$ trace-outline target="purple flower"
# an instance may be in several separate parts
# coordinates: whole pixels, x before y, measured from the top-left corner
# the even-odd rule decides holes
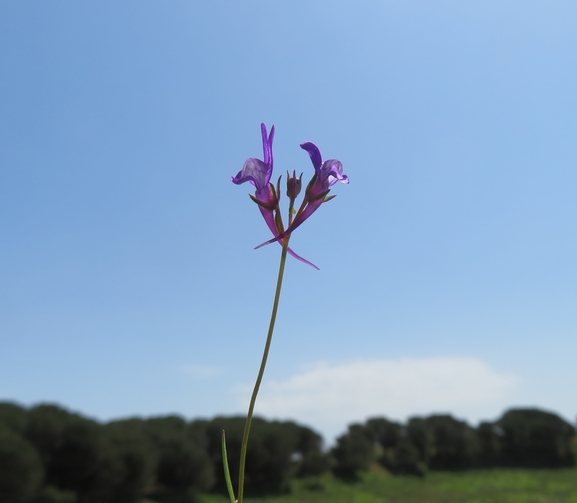
[[[315,173],[307,186],[303,202],[292,223],[287,230],[270,240],[258,246],[258,248],[276,241],[281,240],[288,235],[298,227],[318,209],[322,203],[334,198],[335,196],[326,197],[330,191],[330,187],[338,181],[346,184],[350,183],[348,177],[342,173],[343,170],[341,162],[335,159],[330,159],[323,162],[320,152],[317,146],[311,142],[305,142],[299,146],[308,152],[314,167]]]
[[[248,181],[256,187],[255,198],[260,203],[259,207],[267,206],[273,209],[278,206],[278,201],[274,189],[270,183],[273,167],[272,144],[275,130],[273,125],[268,136],[265,124],[263,122],[261,129],[263,145],[264,161],[254,158],[249,158],[245,163],[242,169],[235,177],[231,177],[231,181],[238,185]]]
[[[287,234],[281,236],[284,232],[279,212],[278,199],[280,195],[280,191],[277,186],[277,190],[270,181],[273,168],[273,159],[272,146],[275,128],[272,125],[269,136],[264,122],[261,127],[263,146],[264,161],[254,158],[250,158],[244,163],[243,167],[235,177],[231,177],[231,181],[238,185],[248,181],[256,188],[255,194],[250,196],[258,205],[260,211],[267,225],[275,237],[273,241],[277,241],[282,245],[283,241]],[[292,249],[288,248],[288,253],[292,256],[300,261],[318,269],[315,265],[295,253]],[[275,218],[277,214],[279,218]]]
[[[300,225],[316,211],[321,204],[326,201],[326,197],[330,191],[330,187],[339,181],[345,184],[349,183],[348,177],[342,173],[343,170],[341,162],[335,159],[330,159],[323,162],[320,152],[316,145],[311,142],[305,142],[299,146],[308,152],[315,170],[315,174],[307,187],[303,204],[293,223],[291,231]],[[329,200],[335,197],[333,195]]]

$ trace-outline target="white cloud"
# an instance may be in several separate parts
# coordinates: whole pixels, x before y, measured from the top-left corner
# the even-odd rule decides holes
[[[222,373],[222,369],[218,367],[206,365],[190,364],[185,365],[178,366],[179,371],[189,376],[200,378],[214,377]]]
[[[284,381],[264,383],[257,401],[256,412],[264,416],[284,419],[291,418],[320,430],[329,440],[345,431],[348,423],[379,415],[404,421],[408,416],[445,412],[450,413],[473,422],[482,419],[491,419],[506,407],[509,395],[519,381],[518,377],[496,372],[480,359],[460,357],[439,357],[435,358],[406,358],[395,360],[364,360],[341,364],[318,363]],[[247,392],[244,388],[240,391],[245,401]]]

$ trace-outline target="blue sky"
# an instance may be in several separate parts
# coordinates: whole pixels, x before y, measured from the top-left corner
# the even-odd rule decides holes
[[[575,216],[577,212],[577,39],[575,2],[497,1],[178,1],[24,2],[13,0],[0,4],[0,398],[26,404],[51,401],[103,420],[127,416],[178,413],[192,418],[243,412],[262,352],[280,253],[278,245],[252,250],[270,235],[245,187],[229,183],[248,157],[261,157],[260,122],[277,126],[274,147],[276,174],[295,169],[310,177],[313,167],[299,143],[315,141],[325,158],[339,158],[352,183],[333,187],[338,198],[321,208],[291,238],[293,249],[321,267],[319,272],[293,260],[288,263],[276,333],[257,411],[267,417],[302,421],[331,438],[353,421],[377,414],[404,420],[408,415],[448,412],[472,422],[496,418],[510,406],[539,406],[574,421],[576,413],[577,283]]]

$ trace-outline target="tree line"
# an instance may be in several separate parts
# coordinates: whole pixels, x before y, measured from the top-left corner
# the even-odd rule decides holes
[[[28,409],[9,402],[0,402],[0,503],[132,503],[146,497],[160,503],[192,503],[201,492],[226,492],[222,467],[221,438],[225,429],[231,475],[237,474],[245,417],[220,417],[188,421],[178,416],[126,419],[101,423],[54,405],[38,405]],[[487,467],[561,467],[575,465],[575,456],[570,446],[575,436],[575,429],[557,415],[536,409],[516,409],[507,412],[496,422],[483,422],[476,429],[448,415],[410,418],[406,423],[391,421],[383,417],[372,418],[361,424],[351,424],[330,451],[324,451],[322,437],[311,429],[290,421],[268,421],[261,418],[254,418],[247,458],[246,489],[256,495],[288,491],[292,478],[317,476],[330,470],[339,477],[354,480],[361,471],[376,463],[396,474],[424,475],[427,470],[458,470]]]
[[[190,503],[200,493],[210,491],[225,491],[221,450],[222,430],[226,431],[230,467],[233,475],[238,471],[241,441],[245,417],[216,417],[212,419],[187,421],[177,416],[154,417],[146,419],[134,418],[101,423],[54,405],[40,405],[27,409],[13,403],[0,402],[0,503],[131,503],[147,497],[160,503]],[[245,480],[247,489],[254,494],[287,491],[291,478],[320,473],[326,469],[326,455],[323,451],[322,437],[311,429],[289,421],[267,421],[257,417],[253,421]]]
[[[495,422],[483,422],[476,428],[449,415],[433,415],[426,417],[412,417],[404,424],[381,417],[368,419],[364,424],[351,424],[346,433],[337,439],[337,444],[332,451],[334,462],[333,471],[344,478],[356,479],[359,471],[366,469],[373,463],[377,463],[396,474],[425,475],[428,470],[459,470],[502,467],[517,468],[557,468],[574,466],[577,443],[574,427],[555,414],[536,409],[511,409]]]

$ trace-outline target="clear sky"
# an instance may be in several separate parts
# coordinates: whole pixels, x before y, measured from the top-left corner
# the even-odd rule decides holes
[[[471,422],[496,419],[508,406],[540,406],[575,421],[577,370],[577,196],[577,2],[483,1],[287,0],[104,1],[95,2],[6,0],[0,3],[0,399],[28,404],[50,401],[102,420],[127,416],[176,413],[192,418],[244,412],[260,358],[269,317],[280,252],[278,245],[252,250],[270,235],[245,186],[230,183],[248,157],[262,157],[260,122],[275,126],[275,172],[304,171],[307,181],[313,168],[300,143],[313,140],[326,158],[339,158],[352,183],[333,187],[338,197],[320,208],[292,237],[293,249],[321,267],[319,272],[292,259],[288,262],[276,333],[257,412],[269,418],[295,419],[323,433],[329,441],[349,424],[377,414],[400,420],[412,415],[446,411]]]

